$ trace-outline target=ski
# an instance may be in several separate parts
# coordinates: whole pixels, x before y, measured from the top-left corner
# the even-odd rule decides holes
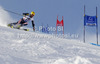
[[[29,29],[18,29],[20,30],[29,31]]]
[[[9,24],[7,26],[11,28],[17,29],[20,30],[29,31],[29,29],[20,29],[20,26],[15,27]]]

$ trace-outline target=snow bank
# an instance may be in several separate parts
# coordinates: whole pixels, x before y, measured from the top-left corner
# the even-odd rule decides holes
[[[0,26],[7,26],[8,23],[14,22],[14,21],[10,16],[8,12],[4,10],[4,8],[0,6]]]
[[[59,59],[57,60],[53,63],[51,64],[68,64],[66,60],[64,59]]]
[[[76,60],[72,63],[75,64],[92,64],[88,59],[80,57],[81,56],[76,56],[74,59]]]
[[[80,57],[81,56],[76,56],[72,58],[63,59],[59,59],[57,60],[53,63],[51,64],[92,64],[88,59]]]

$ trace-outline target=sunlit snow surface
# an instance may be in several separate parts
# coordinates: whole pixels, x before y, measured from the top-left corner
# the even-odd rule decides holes
[[[0,25],[0,45],[1,43],[0,48],[0,64],[100,64],[100,47],[94,46],[93,45],[84,43],[77,40],[67,39],[65,39],[54,37],[50,35],[42,34],[34,32],[28,32],[21,30],[13,29],[6,27],[1,27]]]

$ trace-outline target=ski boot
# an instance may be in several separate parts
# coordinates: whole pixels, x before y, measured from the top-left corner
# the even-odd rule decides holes
[[[8,24],[8,27],[14,28],[13,27],[11,24]]]
[[[29,29],[28,29],[24,29],[22,30],[29,31]]]

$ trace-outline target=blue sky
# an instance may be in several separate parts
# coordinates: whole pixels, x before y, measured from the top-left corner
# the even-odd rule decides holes
[[[4,0],[0,0],[0,5],[4,8],[11,11],[21,14],[24,12],[28,12],[30,13],[31,11],[35,11],[36,15],[34,16],[35,22],[35,24],[37,27],[43,24],[46,26],[48,24],[50,26],[56,27],[56,23],[57,17],[58,14],[58,19],[61,20],[63,15],[64,19],[65,34],[66,33],[79,33],[77,32],[81,33],[83,32],[83,28],[84,16],[84,4],[86,7],[86,13],[87,15],[91,15],[94,16],[96,12],[95,9],[96,11],[96,5],[98,8],[98,23],[100,23],[99,20],[100,22],[100,11],[99,13],[100,7],[98,6],[100,6],[99,2],[100,4],[100,1],[98,0],[8,0],[10,1]],[[10,13],[11,17],[17,20],[18,20],[23,17]],[[95,33],[95,29],[93,26],[93,30],[91,27],[87,27],[87,32],[94,33]],[[31,27],[31,22],[30,22],[28,26],[29,27]],[[100,34],[100,29],[99,32]]]

